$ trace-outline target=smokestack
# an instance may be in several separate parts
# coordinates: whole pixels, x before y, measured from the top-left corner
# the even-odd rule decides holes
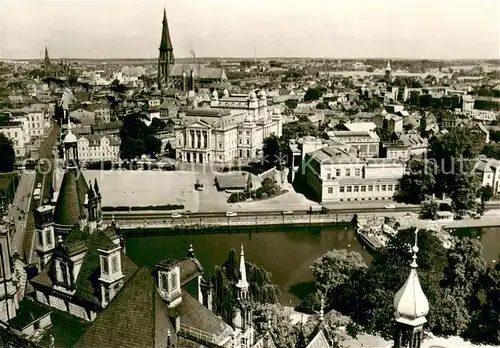
[[[193,48],[192,50],[191,48],[190,53],[192,56],[192,64],[195,64],[195,54]]]

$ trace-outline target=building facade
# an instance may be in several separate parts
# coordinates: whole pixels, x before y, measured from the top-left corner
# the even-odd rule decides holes
[[[353,201],[386,200],[390,200],[398,190],[399,180],[404,175],[405,167],[403,161],[383,158],[375,159],[370,158],[362,159],[344,149],[334,146],[328,146],[306,154],[301,169],[301,179],[306,186],[317,200],[322,203]]]
[[[113,136],[107,135],[83,135],[78,138],[78,149],[79,159],[83,162],[114,161],[118,160],[120,152],[120,142],[116,140]]]
[[[186,112],[181,118],[181,125],[176,127],[176,157],[184,162],[209,163],[227,163],[237,159],[251,160],[258,157],[262,149],[264,139],[272,135],[281,136],[282,128],[282,119],[280,114],[269,115],[267,108],[267,102],[265,92],[259,92],[259,98],[254,90],[248,97],[237,96],[232,98],[227,94],[219,100],[217,92],[213,91],[210,107],[200,108],[195,108]]]
[[[12,141],[13,146],[16,157],[25,157],[25,142],[26,138],[25,135],[25,131],[22,122],[10,122],[0,126],[0,133],[4,134],[6,137]]]

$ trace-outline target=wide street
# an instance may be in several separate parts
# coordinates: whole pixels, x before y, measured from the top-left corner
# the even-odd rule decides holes
[[[10,209],[9,215],[13,218],[16,232],[12,239],[12,251],[22,251],[24,232],[26,227],[27,217],[29,214],[32,193],[35,186],[35,171],[22,171],[19,176],[20,180],[16,192],[13,203]]]
[[[50,198],[50,188],[52,180],[53,162],[53,146],[55,145],[59,132],[59,127],[54,123],[49,131],[48,136],[41,144],[39,151],[39,162],[35,170],[28,170],[31,174],[35,176],[35,185],[41,182],[41,198],[38,202],[34,200],[30,190],[31,198],[30,206],[28,211],[26,224],[25,228],[15,231],[18,233],[22,233],[22,237],[15,237],[22,241],[21,255],[26,258],[26,262],[30,264],[36,263],[37,260],[35,251],[36,241],[36,235],[34,232],[34,217],[33,210],[40,206],[45,201]]]

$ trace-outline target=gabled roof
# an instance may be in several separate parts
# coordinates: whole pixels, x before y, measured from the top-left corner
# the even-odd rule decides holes
[[[307,348],[330,348],[330,346],[323,330],[319,330],[318,332],[311,341],[306,347]]]
[[[154,278],[150,269],[143,267],[135,273],[127,284],[108,305],[87,330],[74,347],[79,348],[110,347],[131,348],[154,347],[167,347],[167,332],[175,333],[175,330],[168,317],[167,311],[157,291]],[[176,335],[172,334],[171,338],[175,339]]]
[[[54,213],[54,224],[72,227],[79,222],[79,218],[83,215],[85,211],[84,206],[85,196],[88,192],[89,188],[81,171],[77,168],[70,168],[65,173],[59,190],[58,197]]]

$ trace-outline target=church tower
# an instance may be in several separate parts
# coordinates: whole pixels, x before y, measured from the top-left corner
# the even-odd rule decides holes
[[[413,256],[410,273],[405,283],[396,294],[394,299],[395,317],[395,327],[394,348],[420,348],[423,340],[423,326],[427,321],[425,317],[429,311],[429,304],[420,284],[417,271],[418,266],[416,262],[418,250],[417,241],[417,237],[418,229],[415,232],[415,244],[412,249]]]
[[[164,8],[164,14],[162,24],[162,31],[161,40],[159,48],[158,69],[158,75],[157,79],[159,89],[168,85],[169,81],[169,66],[174,64],[174,58],[172,42],[171,42],[166,13],[166,11]]]
[[[252,312],[249,299],[249,285],[247,279],[246,268],[243,244],[241,247],[240,259],[239,278],[236,286],[238,295],[237,302],[237,307],[235,308],[234,323],[234,328],[237,333],[236,337],[239,337],[239,342],[235,342],[235,347],[248,348],[253,347],[253,341]]]
[[[47,73],[51,64],[50,62],[48,50],[47,46],[45,46],[45,52],[44,61],[44,65],[45,73]]]

